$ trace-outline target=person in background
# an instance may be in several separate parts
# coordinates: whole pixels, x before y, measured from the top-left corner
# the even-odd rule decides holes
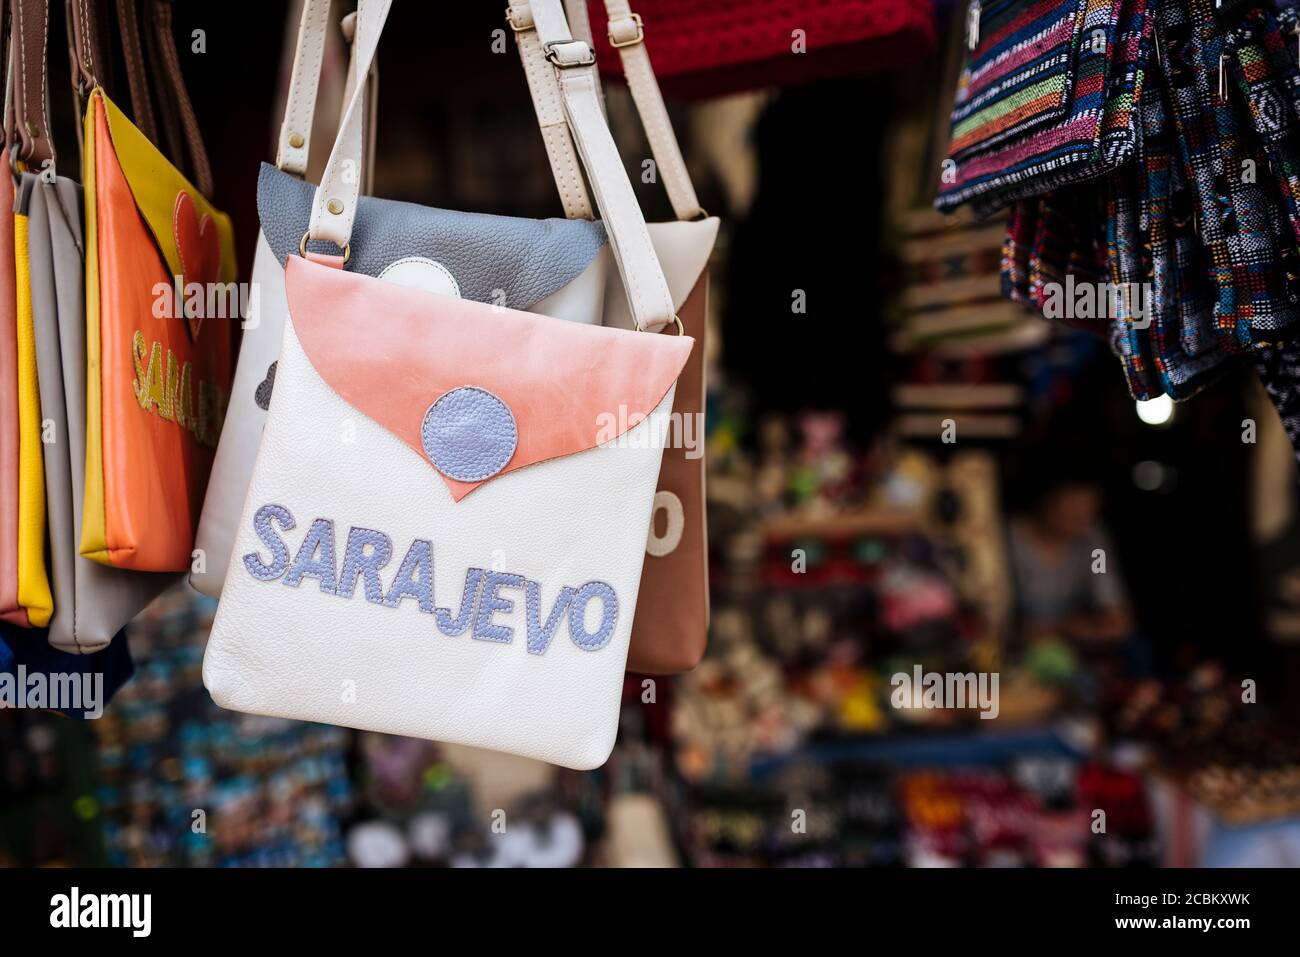
[[[1133,620],[1110,538],[1101,524],[1101,494],[1098,486],[1086,480],[1071,478],[1053,484],[1040,494],[1027,512],[1012,519],[1009,533],[1010,557],[1016,592],[1016,618],[1020,625],[1020,638],[1028,645],[1050,638],[1065,639],[1080,653],[1114,647],[1126,642],[1133,634]]]

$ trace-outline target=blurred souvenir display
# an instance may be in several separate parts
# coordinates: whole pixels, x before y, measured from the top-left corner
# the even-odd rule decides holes
[[[1297,4],[1296,0],[659,0],[529,0],[494,6],[385,0],[286,0],[237,19],[215,3],[15,0],[0,7],[0,49],[8,75],[0,243],[0,866],[176,868],[1136,868],[1203,865],[1300,866],[1300,485],[1293,448],[1300,430]],[[429,83],[430,37],[456,88]]]

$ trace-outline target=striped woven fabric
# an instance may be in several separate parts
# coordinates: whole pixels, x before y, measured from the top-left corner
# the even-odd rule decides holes
[[[1074,73],[1076,51],[1081,35],[1080,25],[1088,0],[1035,0],[1029,3],[999,0],[981,6],[979,43],[961,74],[952,115],[951,157],[960,159],[973,149],[983,150],[1039,124],[1059,118],[1068,108]]]
[[[1043,178],[1095,162],[1100,158],[1103,114],[1107,101],[1107,78],[1111,71],[1120,69],[1120,57],[1130,53],[1135,60],[1139,49],[1117,42],[1123,6],[1140,5],[1144,14],[1147,0],[1086,0],[1075,50],[1074,74],[1069,106],[1056,120],[992,148],[968,148],[963,156],[950,156],[956,164],[948,183],[942,184],[935,206],[946,210],[978,197],[982,200],[980,212],[989,212],[1021,196],[1039,194],[1051,186],[1042,184]],[[1133,36],[1140,36],[1140,22]]]
[[[1133,158],[1136,138],[1136,104],[1140,101],[1145,73],[1154,45],[1154,17],[1151,10],[1152,0],[1132,0],[1124,3],[1116,44],[1115,58],[1110,71],[1100,125],[1092,152],[1084,159],[1077,157],[1048,169],[1030,164],[1019,178],[1013,168],[1007,177],[1007,184],[974,198],[973,205],[977,215],[984,215],[1017,199],[1074,183],[1096,179]],[[1025,149],[1033,149],[1033,143],[1027,143]]]

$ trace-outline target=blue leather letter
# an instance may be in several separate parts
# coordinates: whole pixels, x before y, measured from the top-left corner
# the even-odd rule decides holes
[[[541,655],[545,653],[575,594],[575,590],[568,586],[562,587],[543,626],[540,622],[541,601],[540,594],[540,584],[529,579],[525,584],[526,601],[527,651],[531,654]]]
[[[449,637],[455,637],[464,633],[471,623],[480,583],[485,573],[483,569],[471,568],[467,570],[463,591],[461,607],[458,616],[452,620],[449,608],[437,608],[435,614],[437,626],[440,632]]]
[[[570,637],[577,646],[587,651],[598,650],[608,644],[612,637],[618,613],[618,599],[612,587],[603,581],[592,581],[585,584],[578,589],[569,607],[569,623]],[[596,633],[587,633],[585,625],[587,603],[598,596],[602,601],[602,617]]]
[[[418,600],[420,612],[433,615],[435,609],[434,600],[432,545],[428,540],[415,539],[408,550],[384,602],[388,607],[398,607],[404,598],[413,597]]]
[[[283,580],[284,584],[297,588],[304,577],[317,577],[320,581],[320,590],[326,594],[335,594],[337,586],[335,552],[334,523],[328,519],[316,519],[312,524]],[[319,549],[320,557],[315,557]]]
[[[392,554],[392,541],[385,533],[370,529],[353,526],[349,531],[338,591],[339,597],[352,598],[358,576],[364,576],[366,601],[381,605],[384,601],[384,595],[378,571],[387,564]]]
[[[283,575],[289,563],[289,553],[285,544],[272,526],[272,520],[277,521],[286,532],[295,528],[295,521],[289,510],[277,504],[266,504],[259,508],[253,516],[253,527],[259,539],[271,551],[272,563],[267,565],[256,552],[247,553],[243,557],[244,566],[253,577],[265,581],[272,581]]]
[[[488,571],[485,576],[481,595],[478,605],[472,637],[479,640],[507,643],[512,641],[513,629],[507,626],[492,623],[492,616],[496,611],[511,612],[514,608],[514,602],[509,599],[501,598],[498,591],[502,587],[524,587],[525,579],[521,575],[492,571]]]

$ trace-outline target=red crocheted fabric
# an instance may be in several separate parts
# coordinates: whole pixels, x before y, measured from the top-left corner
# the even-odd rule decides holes
[[[682,98],[702,98],[773,86],[791,86],[837,76],[866,74],[910,64],[933,50],[935,36],[933,0],[664,0],[645,0],[632,6],[645,25],[645,44],[664,92]],[[601,0],[588,3],[601,73],[621,77],[620,59],[607,40],[607,17]],[[805,53],[793,52],[798,37],[803,38]]]

